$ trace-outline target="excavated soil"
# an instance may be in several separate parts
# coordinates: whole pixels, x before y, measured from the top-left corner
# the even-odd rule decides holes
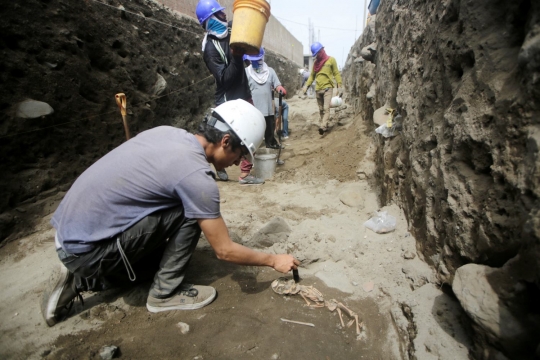
[[[217,260],[204,237],[200,241],[188,274],[189,282],[215,286],[219,295],[211,305],[199,310],[151,314],[144,308],[149,284],[97,294],[86,293],[84,306],[78,303],[69,318],[49,329],[42,319],[39,308],[40,297],[52,268],[59,263],[54,250],[53,231],[48,224],[51,215],[38,218],[33,233],[0,249],[0,318],[0,359],[100,359],[99,352],[104,345],[118,345],[120,357],[128,359],[245,359],[249,358],[264,359],[401,359],[413,356],[420,358],[466,359],[470,345],[467,331],[461,324],[464,316],[455,299],[439,288],[429,267],[415,256],[415,240],[407,230],[407,223],[399,208],[393,206],[382,208],[397,218],[396,230],[387,234],[376,234],[362,225],[379,208],[375,195],[366,181],[357,179],[356,168],[366,152],[367,140],[362,119],[352,117],[346,108],[337,113],[341,123],[322,138],[311,124],[318,116],[315,99],[289,99],[291,135],[282,154],[285,165],[278,167],[274,176],[261,186],[242,187],[235,181],[219,182],[222,201],[222,212],[234,240],[263,251],[293,254],[303,262],[300,270],[301,284],[312,285],[321,291],[326,299],[336,299],[358,314],[363,327],[358,337],[353,327],[342,327],[337,313],[324,308],[310,309],[300,296],[287,297],[274,293],[269,286],[280,274],[269,268],[241,267]],[[61,198],[60,194],[42,200],[53,208]],[[283,322],[280,318],[311,323],[314,327]],[[229,168],[230,180],[238,176],[239,168]],[[178,323],[189,324],[189,331],[183,335]],[[349,315],[344,314],[345,325],[350,321]]]

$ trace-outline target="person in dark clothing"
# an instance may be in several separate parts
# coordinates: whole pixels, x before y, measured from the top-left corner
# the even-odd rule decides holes
[[[240,99],[250,102],[252,98],[247,77],[244,70],[244,65],[242,55],[238,56],[233,56],[229,43],[230,39],[230,29],[232,22],[228,22],[228,31],[229,35],[222,39],[220,39],[213,35],[207,34],[203,49],[203,58],[207,67],[214,77],[216,81],[215,102],[216,106],[221,104],[226,101]]]
[[[200,0],[196,9],[196,14],[201,26],[205,29],[206,33],[202,44],[203,58],[207,67],[214,77],[216,82],[215,103],[217,106],[227,101],[241,99],[253,103],[247,76],[244,69],[243,54],[235,54],[229,45],[232,22],[227,22],[226,14],[221,10],[225,10],[216,0]],[[265,181],[250,174],[253,164],[244,159],[240,166],[241,172],[239,183],[242,185],[261,185]],[[227,180],[228,176],[225,170],[219,170],[216,175],[222,180]]]

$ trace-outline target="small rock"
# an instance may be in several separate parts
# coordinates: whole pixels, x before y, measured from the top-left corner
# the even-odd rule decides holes
[[[182,322],[178,322],[176,326],[179,328],[181,333],[183,334],[187,334],[189,332],[190,328],[191,327],[187,324]]]
[[[356,283],[358,282],[352,281],[352,285],[354,286],[358,286],[360,284]]]
[[[369,292],[371,292],[372,291],[374,287],[374,282],[372,281],[371,281],[364,283],[363,286],[364,291]]]
[[[48,104],[44,102],[29,99],[19,103],[17,106],[16,116],[20,118],[36,118],[54,113],[53,108]]]
[[[110,346],[106,345],[107,346],[103,346],[100,350],[100,355],[101,359],[106,360],[110,360],[114,358],[118,349],[119,348],[111,344]]]
[[[370,87],[370,89],[366,96],[367,99],[371,99],[375,97],[376,93],[376,87],[374,82]]]
[[[365,47],[361,50],[361,57],[367,61],[369,61],[373,62],[375,55],[377,51],[377,47],[376,43],[373,43]]]
[[[40,357],[45,357],[49,355],[51,352],[51,350],[49,349],[45,349],[47,350],[42,351],[40,355],[42,356]]]
[[[403,255],[403,258],[409,260],[414,259],[416,255],[410,251],[406,251]]]

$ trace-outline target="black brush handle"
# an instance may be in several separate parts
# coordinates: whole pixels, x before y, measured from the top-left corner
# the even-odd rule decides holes
[[[296,284],[297,283],[300,281],[299,273],[298,269],[293,269],[293,278]]]

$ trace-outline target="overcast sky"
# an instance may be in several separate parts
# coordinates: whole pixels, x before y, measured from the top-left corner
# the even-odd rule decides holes
[[[304,45],[304,54],[310,53],[309,32],[309,18],[315,28],[315,36],[324,46],[327,54],[335,58],[340,68],[342,68],[349,52],[356,39],[361,35],[365,16],[365,4],[369,4],[369,0],[331,0],[327,1],[307,0],[268,0],[271,5],[271,14]]]

